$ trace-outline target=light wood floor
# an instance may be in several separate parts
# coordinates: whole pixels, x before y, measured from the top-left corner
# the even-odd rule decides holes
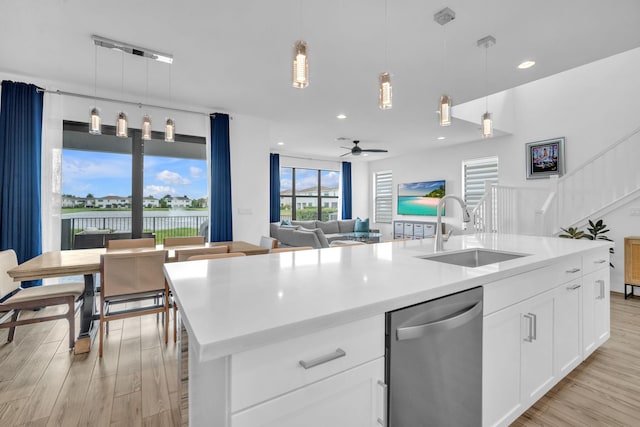
[[[515,426],[640,426],[640,347],[640,296],[626,300],[621,293],[611,293],[611,335],[609,340],[544,396],[512,425]]]
[[[14,343],[6,343],[7,329],[0,330],[0,426],[179,426],[179,418],[174,405],[178,405],[175,346],[171,340],[167,347],[164,343],[162,322],[156,324],[156,316],[149,315],[140,317],[110,322],[110,332],[105,341],[103,359],[97,357],[97,337],[91,352],[84,355],[74,355],[68,351],[67,328],[66,320],[17,327]],[[35,313],[25,311],[25,316],[41,315],[45,310]]]
[[[143,317],[111,322],[103,359],[97,358],[97,342],[90,354],[74,356],[67,349],[67,327],[64,320],[17,327],[15,342],[6,344],[6,330],[0,330],[0,426],[179,426],[177,411],[177,382],[175,346],[171,341],[165,348],[162,326],[157,324],[154,316]],[[611,339],[599,349],[514,423],[515,426],[640,426],[640,355],[640,297],[624,301],[622,294],[612,293],[611,318]],[[36,313],[28,312],[26,316],[41,315],[44,311]]]

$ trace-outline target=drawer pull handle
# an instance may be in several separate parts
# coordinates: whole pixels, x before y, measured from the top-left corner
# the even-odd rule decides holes
[[[570,290],[575,290],[581,287],[581,285],[579,284],[575,284],[577,285],[569,286],[565,289],[572,291]]]
[[[573,268],[569,270],[566,270],[566,273],[576,273],[582,270],[579,268]]]
[[[596,264],[601,264],[606,262],[606,260],[605,259],[601,259],[593,262]]]
[[[346,352],[338,347],[335,351],[329,354],[322,356],[316,358],[308,361],[302,360],[299,361],[299,365],[305,369],[309,369],[336,359],[346,356]]]

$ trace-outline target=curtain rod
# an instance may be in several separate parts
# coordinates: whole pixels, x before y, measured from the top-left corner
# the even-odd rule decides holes
[[[143,103],[139,102],[135,102],[110,98],[93,96],[77,93],[58,90],[52,90],[40,88],[37,88],[37,91],[61,95],[71,96],[81,98],[110,102],[133,105],[137,106],[140,108],[144,107],[153,108],[157,108],[188,113],[193,114],[200,114],[208,116],[214,116],[220,112],[212,113],[206,113],[199,111],[190,110]],[[232,116],[228,117],[233,120]]]

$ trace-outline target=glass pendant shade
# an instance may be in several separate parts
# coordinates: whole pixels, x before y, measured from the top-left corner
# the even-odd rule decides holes
[[[128,136],[128,120],[126,115],[124,112],[120,112],[117,117],[116,124],[116,136],[122,138],[127,138]]]
[[[451,126],[451,98],[447,95],[442,95],[440,99],[439,110],[440,117],[439,122],[440,126]]]
[[[488,138],[492,137],[492,122],[491,115],[489,112],[485,112],[482,116],[482,134],[483,138]]]
[[[149,115],[145,114],[143,118],[142,126],[141,131],[142,129],[142,139],[145,140],[150,140],[152,139],[151,135],[152,131],[151,126],[151,120]]]
[[[174,121],[170,118],[169,117],[166,121],[165,130],[165,141],[168,142],[174,142],[175,140],[175,125]]]
[[[100,112],[98,108],[95,107],[91,109],[90,118],[90,126],[89,133],[93,135],[100,135],[101,133],[101,121]]]
[[[390,74],[386,72],[382,72],[379,77],[379,108],[383,110],[392,108],[392,86],[391,81]]]
[[[294,45],[292,86],[296,88],[304,88],[308,86],[309,82],[309,76],[307,52],[307,47],[306,42],[298,40]]]

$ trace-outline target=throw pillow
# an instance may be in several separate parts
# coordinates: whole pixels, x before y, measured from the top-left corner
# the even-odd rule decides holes
[[[292,225],[290,220],[284,219],[283,219],[280,224],[282,226],[288,226]]]
[[[355,232],[368,232],[369,230],[369,218],[362,220],[358,217],[357,216],[355,224],[354,231]]]
[[[342,233],[349,233],[354,231],[355,224],[356,220],[340,220],[339,222],[338,220],[339,232]]]

